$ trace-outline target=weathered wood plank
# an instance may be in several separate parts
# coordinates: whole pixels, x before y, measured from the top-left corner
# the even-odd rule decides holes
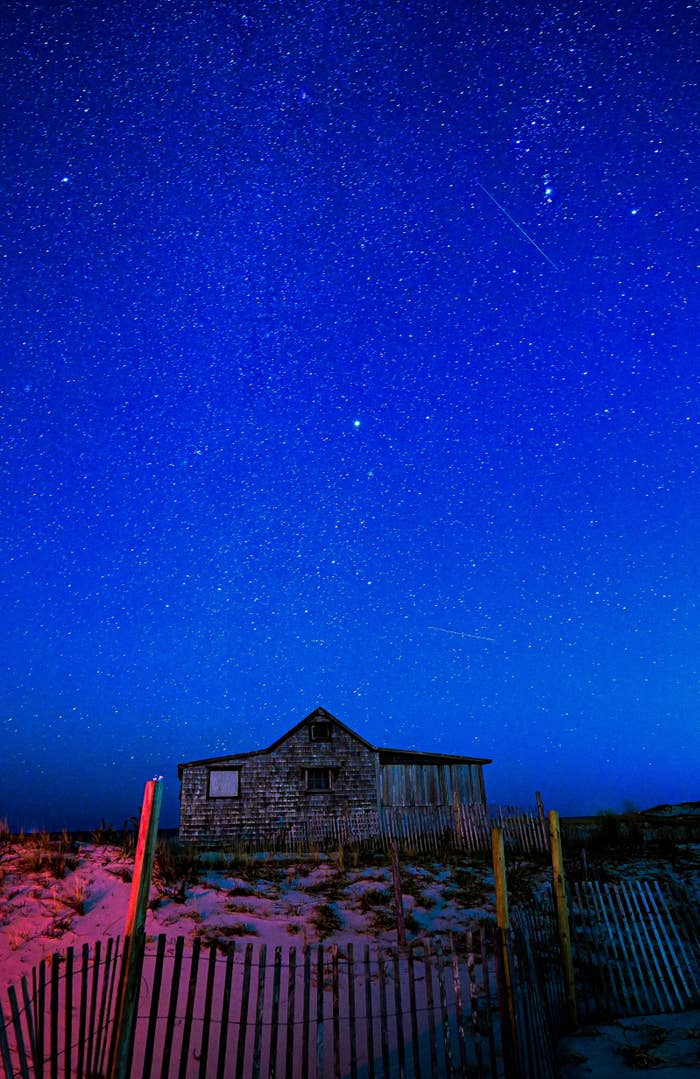
[[[236,942],[230,942],[227,948],[225,973],[220,1015],[220,1028],[217,1067],[217,1075],[222,1076],[226,1074],[226,1059],[230,1021],[230,1015]]]
[[[200,1061],[199,1072],[200,1079],[206,1079],[209,1050],[210,1046],[213,1002],[217,957],[217,947],[215,942],[211,942],[209,946],[203,1020],[199,1056]]]
[[[158,1018],[158,1012],[167,938],[165,934],[160,934],[158,938],[153,978],[153,985],[152,989],[142,1071],[142,1079],[150,1079],[153,1057],[157,1034]]]
[[[258,976],[254,1030],[253,1063],[252,1070],[253,1079],[259,1079],[261,1072],[261,1063],[263,1044],[263,1030],[265,987],[267,946],[262,944],[259,951],[257,964]]]
[[[249,1009],[249,1002],[251,975],[251,969],[253,957],[253,944],[249,942],[246,946],[243,968],[243,979],[241,991],[236,1059],[236,1075],[244,1075],[244,1068],[247,1028]]]
[[[294,1061],[295,1018],[296,996],[296,948],[292,947],[289,952],[288,967],[287,1010],[287,1021],[285,1055],[285,1079],[293,1079]]]
[[[372,974],[369,945],[366,945],[364,955],[364,975],[365,997],[366,1031],[368,1072],[369,1079],[374,1079],[375,1073],[375,1055],[373,1021],[372,992]]]
[[[270,1028],[270,1057],[268,1067],[268,1073],[269,1079],[275,1079],[277,1072],[278,1043],[280,1035],[279,1018],[281,983],[282,953],[282,947],[276,946],[274,954],[272,994],[272,1008]]]
[[[6,1079],[14,1079],[14,1069],[7,1034],[6,1022],[1,1003],[0,1006],[0,1054],[5,1070]]]
[[[14,986],[10,986],[8,990],[15,1042],[19,1059],[19,1068],[22,1079],[29,1079],[29,1073],[27,1056],[25,1048],[21,1022],[20,1010],[18,1004],[16,992]]]
[[[357,1061],[357,1035],[356,1012],[354,948],[353,944],[349,943],[347,947],[348,1006],[349,1049],[350,1053],[350,1079],[357,1079],[358,1070]]]
[[[173,1036],[175,1027],[180,978],[183,963],[184,943],[184,937],[177,937],[175,946],[168,1011],[163,1046],[163,1052],[161,1072],[161,1079],[169,1079],[170,1073],[170,1062],[173,1045]]]
[[[65,1079],[72,1079],[73,1074],[72,1063],[72,1040],[73,1000],[73,983],[74,951],[73,947],[69,947],[66,952],[65,957],[64,979],[65,989],[64,1012],[64,1073]]]

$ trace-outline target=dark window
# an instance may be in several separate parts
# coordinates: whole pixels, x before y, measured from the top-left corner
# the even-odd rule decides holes
[[[215,798],[233,798],[240,796],[239,781],[240,769],[212,769],[209,773],[208,796],[210,799]]]
[[[311,741],[322,742],[330,741],[331,737],[331,724],[327,721],[317,721],[310,724],[310,737]]]
[[[312,791],[327,791],[331,789],[331,770],[327,768],[308,768],[306,771],[306,782],[307,790]]]

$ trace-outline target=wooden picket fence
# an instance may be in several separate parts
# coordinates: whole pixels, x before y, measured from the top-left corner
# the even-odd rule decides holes
[[[121,966],[120,943],[117,939],[90,945],[85,943],[79,951],[69,947],[65,954],[54,953],[49,964],[43,963],[33,969],[31,977],[23,976],[19,988],[10,985],[7,990],[8,1007],[5,999],[0,999],[0,1057],[6,1079],[49,1076],[54,1079],[59,1075],[81,1079],[104,1075],[113,1016],[114,993],[118,970]]]
[[[506,848],[515,853],[546,852],[549,848],[548,829],[543,813],[512,806],[486,806],[480,803],[470,804],[457,803],[453,806],[383,807],[379,810],[351,809],[341,815],[316,810],[306,813],[303,820],[290,823],[280,821],[246,830],[229,845],[236,853],[267,852],[305,852],[327,849],[388,850],[394,843],[404,856],[456,852],[485,852],[491,850],[491,830],[494,825],[503,829]]]
[[[700,1004],[700,919],[697,909],[681,889],[669,883],[651,880],[631,880],[617,883],[579,882],[573,883],[571,897],[571,924],[582,1017],[629,1016],[687,1010]]]
[[[399,950],[334,945],[267,949],[264,944],[211,943],[187,945],[183,937],[168,941],[163,934],[146,952],[130,1071],[132,1076],[269,1077],[304,1079],[412,1076],[425,1079],[472,1076],[496,1079],[504,1075],[491,931],[487,928],[467,934],[459,945],[419,943]],[[3,999],[0,1008],[0,1054],[7,1078],[37,1076],[96,1077],[107,1073],[119,942],[112,941],[53,959],[46,975],[42,964],[17,990],[9,989],[9,1014]]]
[[[148,944],[144,960],[129,1075],[211,1079],[231,1074],[241,1079],[363,1079],[473,1077],[477,1079],[555,1079],[555,1041],[566,1023],[565,994],[553,901],[546,897],[511,911],[511,927],[502,938],[495,926],[485,925],[454,940],[415,941],[405,947],[383,948],[375,944],[267,947],[262,943],[158,937]],[[582,1021],[686,1009],[700,1004],[700,918],[682,889],[665,882],[641,880],[615,883],[580,882],[570,889],[569,902],[579,1014]],[[119,939],[58,953],[0,994],[0,1060],[6,1079],[95,1078],[109,1074],[115,1011],[124,965]]]
[[[569,893],[569,913],[579,1018],[583,1022],[685,1010],[700,1005],[700,915],[681,887],[656,880],[631,880],[614,883],[574,882]],[[548,1027],[555,1030],[562,1013],[563,990],[556,919],[551,897],[543,896],[537,901],[511,911],[516,937],[525,941],[531,957],[529,968],[539,985]]]

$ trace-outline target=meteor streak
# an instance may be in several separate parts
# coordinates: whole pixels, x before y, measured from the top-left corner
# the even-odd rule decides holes
[[[496,639],[491,637],[464,632],[460,631],[456,631],[440,627],[430,626],[427,629],[434,631],[456,636],[485,641],[489,641],[495,643]]]
[[[511,215],[505,207],[497,201],[495,197],[477,180],[474,180],[476,184],[529,242],[546,260],[555,270],[560,269],[537,243]]]

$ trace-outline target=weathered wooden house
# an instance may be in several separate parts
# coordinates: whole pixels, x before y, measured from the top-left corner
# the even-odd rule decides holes
[[[485,803],[483,767],[490,759],[376,747],[320,707],[265,749],[193,761],[178,765],[180,784],[180,839],[210,843],[236,839],[245,834],[291,827],[315,814],[341,815],[360,810],[378,812],[385,808],[452,806],[456,795],[462,803]]]

